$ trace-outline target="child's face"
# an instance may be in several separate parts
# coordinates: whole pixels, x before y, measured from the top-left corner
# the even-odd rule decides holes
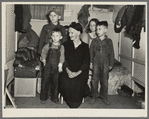
[[[107,29],[105,26],[101,25],[99,26],[98,24],[96,31],[97,35],[100,37],[104,35],[106,35]]]
[[[89,29],[90,27],[91,32],[94,32],[96,28],[96,23],[93,21],[91,21],[90,24]]]
[[[51,12],[49,16],[50,19],[52,23],[57,23],[60,18],[61,17],[54,12]]]
[[[54,43],[58,43],[62,38],[61,33],[59,32],[53,32],[51,38],[52,36],[52,39]]]

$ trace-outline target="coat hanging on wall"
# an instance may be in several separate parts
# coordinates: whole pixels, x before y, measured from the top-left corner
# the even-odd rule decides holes
[[[30,10],[28,5],[15,5],[15,9],[14,12],[16,16],[15,17],[15,31],[22,32],[20,33],[25,32],[26,32],[30,24],[31,16]]]
[[[85,27],[88,23],[88,17],[90,16],[89,11],[89,7],[92,5],[85,5],[83,6],[82,7],[80,11],[79,11],[77,19],[78,19],[79,23],[81,23],[83,25],[84,29]]]
[[[113,15],[112,20],[113,18],[113,23],[115,23],[116,17],[119,11],[124,5],[114,5],[113,8]]]
[[[31,47],[35,50],[37,51],[38,46],[39,38],[35,31],[32,29],[31,30],[31,26],[27,29],[26,33],[22,33],[19,37],[17,44],[18,46],[17,45],[18,48],[23,47]]]
[[[120,33],[123,28],[125,27],[126,30],[125,31],[126,36],[130,37],[134,42],[133,47],[137,49],[141,48],[140,47],[139,44],[140,40],[140,36],[142,28],[143,27],[145,27],[145,5],[125,5],[127,6],[123,6],[119,11],[116,18],[114,26],[114,29],[116,33]]]

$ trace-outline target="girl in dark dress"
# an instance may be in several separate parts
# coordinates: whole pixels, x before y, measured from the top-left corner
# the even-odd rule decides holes
[[[81,41],[80,36],[80,35],[82,32],[82,27],[79,23],[73,22],[72,22],[69,28],[69,34],[70,40],[67,41],[63,44],[65,49],[65,61],[63,65],[63,72],[61,73],[59,78],[60,84],[59,83],[60,92],[62,95],[65,101],[70,108],[77,108],[81,105],[83,97],[87,96],[89,92],[89,88],[87,84],[87,82],[89,71],[89,64],[90,60],[89,51],[89,45]]]

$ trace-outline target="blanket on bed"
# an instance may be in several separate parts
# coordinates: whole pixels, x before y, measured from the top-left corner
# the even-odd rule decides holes
[[[124,84],[131,88],[131,72],[126,68],[122,66],[115,66],[111,72],[109,72],[109,76],[108,87],[108,93],[109,95],[113,95],[117,94],[117,89],[119,88]],[[99,86],[100,88],[100,83]]]

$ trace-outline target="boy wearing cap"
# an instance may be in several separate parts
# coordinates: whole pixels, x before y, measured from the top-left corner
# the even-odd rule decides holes
[[[64,47],[65,46],[61,45],[62,34],[60,29],[56,28],[54,30],[53,28],[51,39],[52,37],[52,42],[46,44],[42,50],[41,57],[41,61],[43,62],[44,66],[42,75],[41,90],[40,97],[41,103],[45,103],[49,96],[48,95],[49,88],[50,88],[51,94],[51,101],[55,103],[58,103],[58,78],[59,72],[63,71],[62,70],[62,66],[64,61]]]
[[[54,28],[59,28],[61,30],[63,38],[62,39],[62,44],[65,40],[66,42],[65,28],[61,25],[60,25],[59,21],[61,18],[61,13],[59,9],[55,8],[52,9],[52,11],[51,9],[47,15],[48,21],[49,19],[49,24],[44,25],[42,29],[40,37],[38,50],[38,54],[41,54],[42,50],[42,49],[44,46],[46,44],[50,42],[49,40],[51,36],[51,33]]]
[[[112,40],[107,37],[106,32],[107,34],[108,25],[107,21],[102,21],[98,23],[97,22],[96,31],[97,36],[94,40],[93,38],[90,48],[90,68],[93,69],[93,77],[91,83],[92,99],[90,103],[94,103],[96,99],[96,98],[101,97],[103,102],[106,104],[110,104],[108,100],[108,84],[109,74],[109,70],[111,70],[114,64],[114,52]],[[98,92],[98,84],[100,80],[100,86],[101,84],[100,91],[100,95]]]

